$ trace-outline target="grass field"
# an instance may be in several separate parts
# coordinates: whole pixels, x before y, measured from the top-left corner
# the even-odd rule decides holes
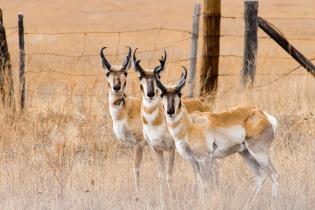
[[[158,172],[153,152],[146,148],[140,174],[141,178],[141,200],[136,204],[133,199],[132,153],[131,149],[118,144],[112,131],[107,101],[107,85],[97,56],[79,57],[63,57],[51,55],[27,55],[26,62],[27,110],[22,114],[7,113],[1,108],[0,117],[0,209],[163,209],[159,196],[159,187]],[[220,64],[219,88],[216,102],[212,105],[215,111],[238,105],[254,105],[274,115],[279,119],[280,127],[271,154],[276,167],[280,174],[280,192],[277,200],[272,200],[270,180],[265,183],[262,193],[250,204],[249,209],[313,209],[315,198],[315,80],[301,67],[287,76],[283,76],[298,64],[286,54],[271,39],[259,39],[256,89],[243,89],[239,83],[242,58],[230,56],[221,56]],[[122,31],[155,27],[173,28],[191,31],[191,19],[194,1],[152,1],[126,0],[122,1],[100,0],[54,0],[36,1],[0,0],[0,5],[4,13],[5,27],[16,26],[17,12],[23,12],[25,16],[25,32],[55,32]],[[169,63],[161,79],[172,82],[178,79],[181,65],[190,65],[186,61],[174,63],[170,62],[189,57],[190,35],[186,33],[158,30],[132,33],[63,35],[26,35],[26,53],[57,53],[67,55],[96,55],[102,46],[108,46],[108,53],[117,54],[126,52],[125,46],[129,45],[140,50],[157,50],[139,54],[139,58],[143,59],[143,65],[155,65],[162,52],[158,49],[180,40],[187,40],[167,48]],[[282,0],[260,0],[259,15],[263,17],[280,17],[285,19],[270,19],[307,58],[315,58],[315,21],[306,18],[315,18],[313,10],[315,2],[311,0],[301,0],[294,2]],[[253,178],[239,156],[235,155],[220,161],[220,175],[221,191],[211,193],[207,201],[208,209],[243,209],[254,185]],[[193,185],[193,175],[190,167],[177,153],[173,178],[175,196],[170,209],[200,209],[201,205],[191,197]],[[242,55],[244,26],[243,19],[222,19],[222,34],[238,35],[239,37],[221,37],[221,53]],[[18,90],[18,46],[16,29],[7,30],[9,48],[14,69],[15,89]],[[241,17],[243,13],[243,1],[222,0],[222,16],[234,16]],[[141,97],[135,73],[131,70],[128,76],[128,95]],[[109,58],[112,63],[119,63],[124,55]],[[259,31],[259,36],[266,36],[263,32]]]

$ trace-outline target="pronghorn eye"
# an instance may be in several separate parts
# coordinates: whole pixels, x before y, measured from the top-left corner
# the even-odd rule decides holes
[[[106,75],[108,78],[110,74],[110,72],[107,72]]]

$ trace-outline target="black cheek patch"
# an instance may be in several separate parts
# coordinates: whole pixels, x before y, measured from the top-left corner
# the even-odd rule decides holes
[[[125,71],[124,74],[126,76],[129,74]]]
[[[142,84],[140,84],[140,88],[143,93],[143,88]]]
[[[109,81],[108,83],[108,87],[111,88]]]

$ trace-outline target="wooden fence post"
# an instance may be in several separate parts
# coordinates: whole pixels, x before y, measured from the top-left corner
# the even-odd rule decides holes
[[[242,76],[241,81],[242,85],[245,87],[249,79],[249,85],[252,86],[254,81],[256,69],[256,65],[257,47],[258,43],[257,38],[258,20],[257,22],[258,4],[258,0],[245,0],[244,4],[244,8],[245,30],[244,49],[243,62],[243,66],[241,72]]]
[[[4,26],[3,18],[2,14],[2,10],[0,8],[0,93],[2,101],[3,106],[6,107],[10,107],[13,111],[15,110],[14,89],[13,83],[12,68],[10,61],[10,56],[7,43],[6,36],[6,32]]]
[[[192,41],[191,45],[190,62],[190,66],[189,89],[188,97],[190,97],[192,98],[194,94],[195,82],[196,65],[197,59],[198,40],[199,32],[199,27],[200,13],[201,7],[199,3],[195,3],[194,11],[193,15],[192,32]]]
[[[220,30],[221,8],[221,0],[204,0],[203,30],[203,44],[201,65],[200,80],[200,96],[205,98],[205,96],[209,97],[210,101],[214,101],[216,95],[218,83],[218,68],[219,64],[220,42]]]
[[[273,25],[267,22],[267,21],[260,17],[258,17],[258,24],[260,28],[264,31],[274,40],[288,53],[301,65],[309,72],[314,76],[315,76],[315,66],[301,53],[292,45],[286,39]]]
[[[24,29],[23,19],[24,17],[22,13],[18,14],[18,28],[19,34],[19,49],[20,59],[19,70],[20,88],[20,102],[21,110],[24,110],[25,104],[25,55]]]

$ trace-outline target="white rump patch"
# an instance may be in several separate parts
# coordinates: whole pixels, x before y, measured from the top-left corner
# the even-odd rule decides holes
[[[267,117],[268,121],[269,121],[273,128],[274,133],[278,132],[277,131],[278,126],[278,122],[276,118],[273,116],[265,112],[264,113]]]

